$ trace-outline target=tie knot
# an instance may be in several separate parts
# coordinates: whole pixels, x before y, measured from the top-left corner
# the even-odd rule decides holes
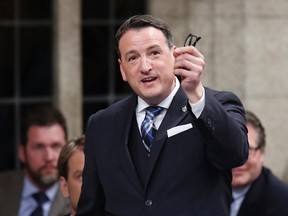
[[[32,195],[34,199],[35,199],[37,203],[41,205],[49,200],[45,193],[46,192],[37,192]]]
[[[155,116],[156,116],[160,114],[163,109],[163,107],[157,106],[150,106],[146,108],[147,115],[151,115],[152,120]]]

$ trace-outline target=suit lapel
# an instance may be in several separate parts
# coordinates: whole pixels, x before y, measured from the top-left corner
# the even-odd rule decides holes
[[[187,97],[182,89],[183,88],[180,88],[174,97],[170,106],[158,130],[154,139],[154,141],[151,153],[149,167],[149,174],[147,183],[148,183],[151,176],[157,160],[167,138],[167,130],[178,125],[188,114],[187,103]]]
[[[135,187],[140,193],[143,193],[143,187],[139,178],[138,177],[135,167],[130,155],[128,147],[128,140],[132,122],[135,115],[135,108],[137,104],[137,95],[133,95],[127,99],[120,108],[118,112],[116,114],[116,120],[115,124],[117,124],[117,128],[119,129],[118,137],[119,145],[117,146],[118,150],[118,158],[121,165],[126,174],[127,177]]]
[[[134,95],[125,100],[119,110],[116,114],[116,120],[117,128],[119,128],[119,131],[117,140],[119,141],[118,150],[118,158],[121,165],[132,185],[141,193],[143,193],[143,187],[139,178],[128,149],[128,142],[132,121],[135,115],[135,108],[137,105],[137,97],[138,96]],[[148,171],[148,175],[146,185],[147,185],[151,176],[157,160],[159,156],[165,142],[167,138],[167,130],[172,127],[176,126],[188,115],[187,102],[187,97],[181,87],[174,97],[172,102],[158,130],[154,140]]]
[[[239,215],[254,215],[256,214],[256,210],[261,208],[261,203],[259,203],[259,197],[265,196],[265,194],[263,194],[263,188],[267,187],[266,186],[265,183],[265,179],[263,175],[263,170],[259,178],[252,184],[252,188],[249,189],[247,193],[239,210]]]

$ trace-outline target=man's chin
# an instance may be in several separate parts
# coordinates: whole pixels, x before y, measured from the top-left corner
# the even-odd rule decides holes
[[[43,187],[48,188],[50,187],[58,181],[58,176],[56,175],[45,175],[41,176],[39,180],[41,181],[39,182],[42,186]]]
[[[241,178],[243,179],[240,178],[236,180],[234,178],[232,182],[232,187],[235,188],[240,188],[246,186],[248,184],[248,180]]]
[[[26,169],[26,173],[34,184],[35,184],[44,189],[46,189],[50,187],[58,181],[58,173],[55,169],[53,170],[42,169],[37,171],[37,172],[32,170],[30,166],[27,166]]]

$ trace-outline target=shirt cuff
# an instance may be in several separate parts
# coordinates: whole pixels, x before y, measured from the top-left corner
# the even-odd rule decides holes
[[[199,101],[195,103],[190,103],[189,101],[189,103],[191,107],[192,111],[197,119],[198,119],[202,112],[205,106],[205,90],[203,86],[203,92],[202,96]]]

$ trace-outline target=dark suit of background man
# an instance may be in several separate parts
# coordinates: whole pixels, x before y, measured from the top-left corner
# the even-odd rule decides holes
[[[253,113],[249,111],[246,111],[246,124],[248,129],[249,151],[249,157],[247,161],[244,165],[232,169],[233,178],[232,185],[234,200],[231,205],[231,212],[230,216],[288,216],[288,186],[280,180],[267,168],[263,166],[264,160],[264,154],[266,142],[265,137],[265,129],[257,116]]]
[[[38,211],[37,216],[42,212],[44,216],[56,216],[66,214],[70,212],[70,208],[69,201],[63,197],[59,189],[58,178],[57,163],[60,151],[62,147],[66,142],[67,136],[66,122],[62,114],[55,108],[47,106],[40,106],[28,113],[23,123],[23,129],[21,135],[21,144],[19,145],[18,154],[20,160],[24,166],[24,170],[18,170],[6,172],[0,174],[0,215],[7,216],[11,215],[30,216],[33,211]],[[35,192],[44,192],[46,196],[42,204],[38,206],[37,201],[32,197]]]
[[[76,215],[96,215],[139,216],[143,215],[160,216],[228,216],[231,198],[231,168],[242,164],[246,161],[248,154],[247,132],[243,107],[238,97],[229,92],[219,92],[208,88],[204,88],[200,80],[205,64],[203,55],[193,46],[189,46],[177,48],[173,45],[171,32],[163,21],[148,15],[140,15],[128,19],[120,28],[116,34],[116,45],[118,50],[120,69],[123,80],[128,82],[135,94],[91,116],[88,122],[86,130],[85,162],[82,189]],[[159,106],[163,108],[162,112],[154,119],[154,127],[158,130],[154,138],[150,152],[144,146],[140,133],[147,106]],[[175,75],[183,77],[180,84]]]

